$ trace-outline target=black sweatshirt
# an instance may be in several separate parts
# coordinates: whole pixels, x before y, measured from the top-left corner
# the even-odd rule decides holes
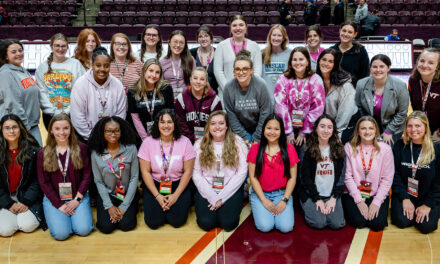
[[[408,177],[412,177],[411,170],[411,153],[410,144],[406,145],[404,143],[401,139],[394,145],[393,149],[395,166],[395,173],[392,188],[392,197],[396,197],[401,201],[404,199],[410,199],[413,204],[417,207],[424,205],[431,207],[438,205],[440,201],[440,174],[439,176],[440,162],[439,156],[440,148],[440,144],[434,144],[435,154],[435,158],[429,165],[418,168],[415,178],[418,182],[418,196],[417,198],[407,193]],[[413,144],[413,159],[416,164],[422,146],[417,144]]]

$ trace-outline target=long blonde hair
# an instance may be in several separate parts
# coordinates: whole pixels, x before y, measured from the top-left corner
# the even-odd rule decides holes
[[[207,82],[206,86],[205,86],[203,91],[205,92],[203,94],[204,96],[208,95],[210,88],[211,88],[208,80],[208,73],[205,68],[199,66],[197,67],[193,70],[191,74],[191,78],[192,78],[195,72],[198,71],[203,72],[205,76],[206,82]]]
[[[359,130],[360,124],[361,123],[365,121],[368,121],[374,124],[376,132],[375,131],[375,136],[373,141],[373,145],[377,152],[378,153],[380,152],[380,148],[378,144],[379,130],[378,124],[377,123],[375,119],[371,116],[367,115],[368,116],[362,116],[357,122],[353,135],[353,137],[350,142],[354,155],[358,155],[357,145],[358,147],[361,143],[361,139],[359,134]]]
[[[135,91],[135,95],[134,96],[136,101],[141,101],[142,97],[146,97],[147,90],[146,92],[147,84],[145,78],[145,73],[148,68],[152,65],[158,65],[160,69],[160,75],[159,79],[155,84],[156,93],[160,101],[162,97],[160,90],[167,85],[168,85],[168,82],[163,79],[163,71],[160,63],[158,59],[154,58],[149,58],[144,64],[142,70],[141,75],[138,81],[134,87]]]
[[[407,133],[407,125],[410,119],[415,119],[419,120],[424,124],[425,128],[425,133],[422,145],[421,155],[419,160],[417,162],[417,166],[425,166],[430,164],[435,158],[435,152],[431,136],[431,132],[429,126],[429,122],[427,116],[421,111],[414,111],[406,118],[403,135],[403,140],[406,146],[411,143],[411,139]]]
[[[54,122],[66,120],[69,124],[71,129],[69,139],[70,155],[75,169],[79,170],[83,168],[83,162],[80,149],[74,130],[71,120],[66,114],[62,113],[54,116],[51,120],[49,124],[48,131],[49,134],[46,141],[46,146],[44,149],[44,164],[43,162],[44,171],[50,172],[54,172],[59,169],[58,165],[56,149],[56,142],[54,137],[51,133]]]
[[[287,49],[287,45],[289,42],[289,40],[287,32],[284,26],[280,24],[275,24],[277,25],[272,26],[267,36],[267,46],[264,50],[263,48],[262,54],[263,64],[267,65],[271,64],[271,60],[270,60],[272,52],[271,36],[273,32],[275,29],[279,29],[281,32],[283,36],[283,41],[281,45],[283,51]]]
[[[200,148],[201,150],[200,159],[200,163],[201,167],[206,169],[213,168],[216,160],[212,139],[212,136],[209,131],[210,127],[210,123],[213,117],[218,115],[222,115],[224,117],[227,127],[222,153],[222,160],[224,165],[228,167],[236,167],[239,162],[238,148],[236,145],[236,135],[232,132],[226,112],[218,110],[211,113],[209,117],[206,125],[204,131],[204,135],[201,140]]]

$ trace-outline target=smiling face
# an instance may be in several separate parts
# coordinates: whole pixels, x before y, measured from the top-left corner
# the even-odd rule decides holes
[[[109,75],[110,69],[110,60],[107,56],[103,55],[99,55],[95,57],[95,58],[92,66],[94,78],[97,83],[101,85],[104,84],[107,79]]]
[[[418,144],[422,144],[426,133],[426,128],[422,121],[416,118],[412,118],[408,120],[406,127],[406,132],[409,137],[414,143]]]
[[[164,114],[160,119],[158,125],[159,130],[161,137],[168,137],[173,136],[174,128],[174,123],[171,116],[168,114]]]
[[[203,91],[203,90],[207,85],[208,81],[205,72],[198,70],[194,70],[190,78],[191,86],[192,91],[198,93]]]
[[[145,31],[144,40],[147,47],[155,48],[157,44],[159,41],[159,33],[156,29],[152,28],[147,28]]]
[[[318,137],[318,139],[324,143],[328,143],[328,142],[332,135],[334,129],[332,121],[326,118],[322,118],[317,126],[316,130]]]
[[[284,39],[283,35],[280,29],[277,28],[273,30],[271,35],[270,36],[270,42],[272,46],[272,48],[277,47],[281,47],[284,40]]]
[[[88,35],[86,43],[86,51],[90,54],[94,52],[92,51],[96,48],[97,44],[95,39],[93,35],[89,34],[91,35]]]
[[[381,60],[378,59],[373,61],[370,68],[370,72],[374,80],[382,80],[386,79],[389,71],[390,71],[390,67],[389,67]]]
[[[357,33],[354,28],[350,25],[344,25],[339,31],[340,35],[340,39],[342,43],[347,43],[352,42],[352,40],[356,37]]]
[[[126,58],[128,53],[129,48],[128,47],[128,41],[124,38],[120,37],[116,37],[112,47],[116,58]]]
[[[361,139],[361,142],[364,144],[372,144],[376,136],[376,128],[373,122],[369,121],[362,121],[359,125],[358,132]]]
[[[237,80],[240,85],[247,85],[250,81],[252,77],[253,70],[249,62],[245,60],[238,60],[240,61],[236,61],[234,67],[234,76]]]
[[[310,31],[309,31],[306,42],[309,47],[313,49],[318,48],[321,43],[322,40],[321,39],[316,31],[312,30]]]
[[[59,61],[64,60],[67,52],[68,47],[68,43],[66,41],[59,39],[54,41],[52,46],[51,47],[53,54],[54,60]]]
[[[160,66],[155,64],[151,64],[146,70],[144,74],[144,77],[147,84],[150,84],[155,85],[160,78],[161,72],[161,70]]]
[[[334,67],[334,57],[332,54],[328,53],[324,55],[323,56],[319,62],[319,66],[322,74],[330,74]]]
[[[104,137],[108,144],[114,144],[118,143],[121,136],[121,132],[119,123],[112,121],[110,121],[106,123],[104,129]]]
[[[436,71],[439,67],[439,54],[434,52],[422,52],[422,53],[419,58],[416,66],[418,71],[422,77],[433,77]]]
[[[232,22],[230,27],[231,31],[232,34],[234,38],[244,38],[247,31],[247,27],[245,21],[244,21],[240,19],[237,19]]]
[[[20,67],[23,61],[24,55],[23,48],[20,46],[22,45],[16,44],[15,43],[10,45],[9,45],[7,49],[7,55],[6,60],[11,64]]]
[[[210,122],[209,125],[209,132],[212,136],[213,140],[219,142],[224,140],[226,134],[227,128],[226,121],[224,116],[220,114],[219,114],[212,117]]]
[[[20,137],[20,130],[19,126],[17,122],[13,120],[8,120],[4,122],[2,128],[2,134],[5,139],[8,143],[10,145],[15,145],[17,144]]]
[[[295,72],[295,75],[300,78],[300,77],[304,76],[308,64],[308,60],[307,59],[302,52],[295,52],[292,57],[291,64],[291,65]]]
[[[200,31],[198,35],[198,39],[197,40],[201,47],[205,48],[210,46],[212,42],[212,41],[209,34],[205,31]]]
[[[270,145],[272,143],[277,143],[280,137],[281,133],[280,123],[275,119],[271,119],[273,120],[268,121],[264,129],[264,135]]]
[[[69,142],[69,140],[71,132],[71,128],[69,122],[66,120],[61,120],[53,122],[50,132],[50,133],[54,138],[57,144],[59,144]]]
[[[183,35],[177,34],[178,35],[174,35],[170,40],[170,47],[172,54],[181,56],[180,55],[185,47],[185,39]]]

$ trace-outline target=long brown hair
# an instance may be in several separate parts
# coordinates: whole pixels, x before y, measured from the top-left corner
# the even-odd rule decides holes
[[[56,141],[54,137],[51,133],[52,128],[55,122],[60,121],[68,121],[71,130],[69,138],[70,156],[75,169],[79,170],[83,168],[83,162],[80,150],[78,143],[71,120],[66,114],[62,113],[54,116],[51,120],[49,124],[48,131],[48,136],[46,142],[46,146],[44,149],[44,161],[43,165],[44,171],[50,172],[54,172],[59,169],[58,164],[58,159],[56,151]]]
[[[74,57],[80,61],[83,66],[87,69],[91,68],[90,61],[87,54],[86,45],[87,40],[89,35],[92,35],[94,38],[96,43],[96,47],[100,47],[101,46],[101,42],[97,34],[93,29],[87,28],[81,31],[78,37],[76,50],[75,51],[75,55]]]
[[[271,36],[273,32],[276,28],[280,30],[282,35],[283,35],[283,41],[281,45],[281,47],[283,51],[287,49],[287,45],[289,41],[288,35],[284,26],[280,24],[275,24],[277,25],[272,26],[267,36],[267,47],[262,51],[262,55],[263,63],[267,65],[271,64],[271,60],[270,59],[272,52]]]
[[[403,136],[403,140],[406,146],[411,143],[411,139],[407,133],[407,125],[410,119],[415,119],[420,120],[423,124],[425,128],[425,133],[422,145],[421,155],[419,160],[417,161],[417,165],[422,166],[429,165],[435,158],[435,152],[433,144],[433,141],[431,137],[431,132],[429,126],[429,122],[427,117],[425,113],[421,111],[414,111],[406,118],[405,122]]]
[[[352,140],[350,142],[354,155],[357,155],[358,152],[357,148],[361,143],[361,139],[359,133],[359,129],[360,123],[365,122],[363,121],[368,121],[374,124],[376,132],[375,135],[373,142],[374,147],[378,153],[380,152],[380,148],[378,144],[379,130],[378,124],[377,123],[375,119],[371,116],[367,115],[368,116],[363,116],[358,120],[354,131]]]
[[[318,138],[317,129],[321,120],[326,119],[331,120],[333,127],[333,132],[331,136],[328,141],[330,148],[330,158],[333,162],[334,160],[344,157],[345,152],[344,151],[344,147],[339,139],[338,132],[335,120],[328,115],[327,114],[323,114],[315,121],[311,135],[309,140],[307,140],[307,147],[306,149],[312,158],[318,162],[323,161],[322,155],[319,146],[319,142]]]
[[[292,51],[289,57],[288,65],[288,69],[283,73],[286,78],[291,79],[295,79],[297,78],[294,68],[293,70],[292,61],[293,57],[296,52],[302,53],[305,57],[307,61],[307,64],[304,75],[305,74],[304,78],[308,78],[314,74],[314,72],[311,67],[311,61],[309,53],[306,47],[302,47],[298,46],[300,47],[295,47]]]
[[[416,64],[416,68],[415,66],[411,74],[411,78],[412,78],[418,81],[419,80],[421,80],[421,76],[417,68],[417,65],[423,53],[434,53],[438,55],[437,68],[433,78],[432,81],[433,82],[435,83],[440,82],[440,49],[431,47],[423,50],[423,51],[418,58]]]
[[[112,37],[110,49],[110,55],[111,61],[114,61],[115,59],[115,55],[113,50],[115,43],[115,39],[118,37],[125,39],[127,42],[128,51],[126,57],[126,58],[128,61],[128,63],[132,63],[135,62],[136,58],[132,55],[132,48],[131,43],[127,35],[123,33],[117,33],[112,36]]]
[[[155,84],[156,93],[160,101],[162,96],[160,90],[165,87],[168,83],[167,81],[163,80],[163,71],[161,66],[159,60],[155,58],[151,58],[146,61],[143,66],[140,78],[139,79],[133,89],[135,89],[135,94],[134,96],[136,101],[141,101],[142,97],[146,97],[147,92],[146,90],[147,84],[145,78],[145,73],[147,70],[151,65],[155,65],[159,66],[160,70],[160,75],[159,79]]]
[[[185,42],[183,51],[182,51],[180,55],[181,61],[181,65],[183,73],[183,78],[186,85],[190,85],[190,79],[191,73],[193,69],[194,64],[194,60],[188,48],[187,39],[183,31],[179,30],[174,30],[171,34],[169,40],[169,45],[168,52],[166,56],[167,59],[171,59],[171,41],[174,36],[179,35],[183,36]]]
[[[65,35],[61,33],[56,33],[58,34],[53,35],[50,40],[50,47],[53,49],[54,42],[57,40],[61,40],[66,42],[66,45],[68,45],[68,41]],[[53,51],[52,51],[47,59],[48,69],[49,70],[45,73],[47,74],[50,74],[52,71],[51,64],[53,61]]]
[[[146,51],[146,44],[145,40],[146,30],[150,28],[151,28],[157,31],[158,33],[158,37],[159,39],[156,45],[156,53],[157,53],[156,57],[159,61],[161,57],[163,49],[162,44],[162,38],[160,30],[158,26],[153,24],[149,24],[151,25],[147,25],[143,31],[141,39],[141,42],[140,59],[143,63],[144,62],[144,58],[143,58]]]
[[[207,121],[204,131],[204,135],[201,140],[200,148],[201,150],[200,159],[200,163],[201,167],[206,169],[213,168],[216,160],[212,139],[212,136],[209,131],[210,127],[210,123],[213,117],[219,115],[223,116],[225,120],[227,127],[222,153],[222,160],[224,165],[228,167],[235,167],[238,165],[239,161],[238,149],[236,145],[236,140],[239,140],[233,132],[229,124],[229,120],[226,112],[218,110],[211,113]]]

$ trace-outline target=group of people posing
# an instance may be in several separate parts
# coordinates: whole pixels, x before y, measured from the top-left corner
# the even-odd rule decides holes
[[[0,235],[9,236],[18,231],[31,232],[40,226],[49,228],[51,236],[62,241],[74,234],[86,237],[94,228],[90,200],[97,199],[97,228],[105,234],[117,229],[128,231],[136,228],[139,199],[143,199],[144,219],[147,226],[155,230],[166,223],[179,227],[185,225],[190,207],[194,202],[198,225],[206,231],[218,226],[228,231],[238,227],[244,193],[248,192],[256,228],[265,233],[275,228],[285,233],[294,228],[294,201],[301,205],[307,224],[314,228],[343,228],[346,223],[357,228],[368,227],[375,231],[386,228],[391,189],[391,221],[400,228],[415,225],[423,234],[436,230],[439,216],[440,186],[438,145],[434,141],[440,134],[440,121],[434,117],[440,113],[440,51],[430,48],[424,50],[418,59],[408,85],[390,74],[391,60],[381,53],[370,60],[364,46],[354,40],[357,34],[355,25],[348,22],[341,24],[339,42],[327,50],[319,46],[323,39],[320,26],[310,26],[305,33],[306,46],[289,49],[287,32],[282,25],[274,25],[268,35],[266,48],[261,51],[256,43],[246,37],[247,26],[243,16],[237,15],[230,20],[232,36],[212,48],[213,35],[208,27],[202,25],[196,34],[200,47],[189,50],[184,32],[177,30],[171,33],[167,54],[162,54],[162,38],[158,27],[149,24],[143,32],[141,50],[133,53],[128,37],[120,32],[113,36],[109,55],[94,31],[85,28],[79,36],[75,58],[67,58],[68,41],[62,34],[55,34],[49,42],[53,53],[38,67],[34,79],[23,66],[23,45],[16,40],[4,40],[0,47],[0,114],[0,165]],[[48,135],[44,149],[38,126],[41,108]],[[409,100],[414,111],[407,116]]]

